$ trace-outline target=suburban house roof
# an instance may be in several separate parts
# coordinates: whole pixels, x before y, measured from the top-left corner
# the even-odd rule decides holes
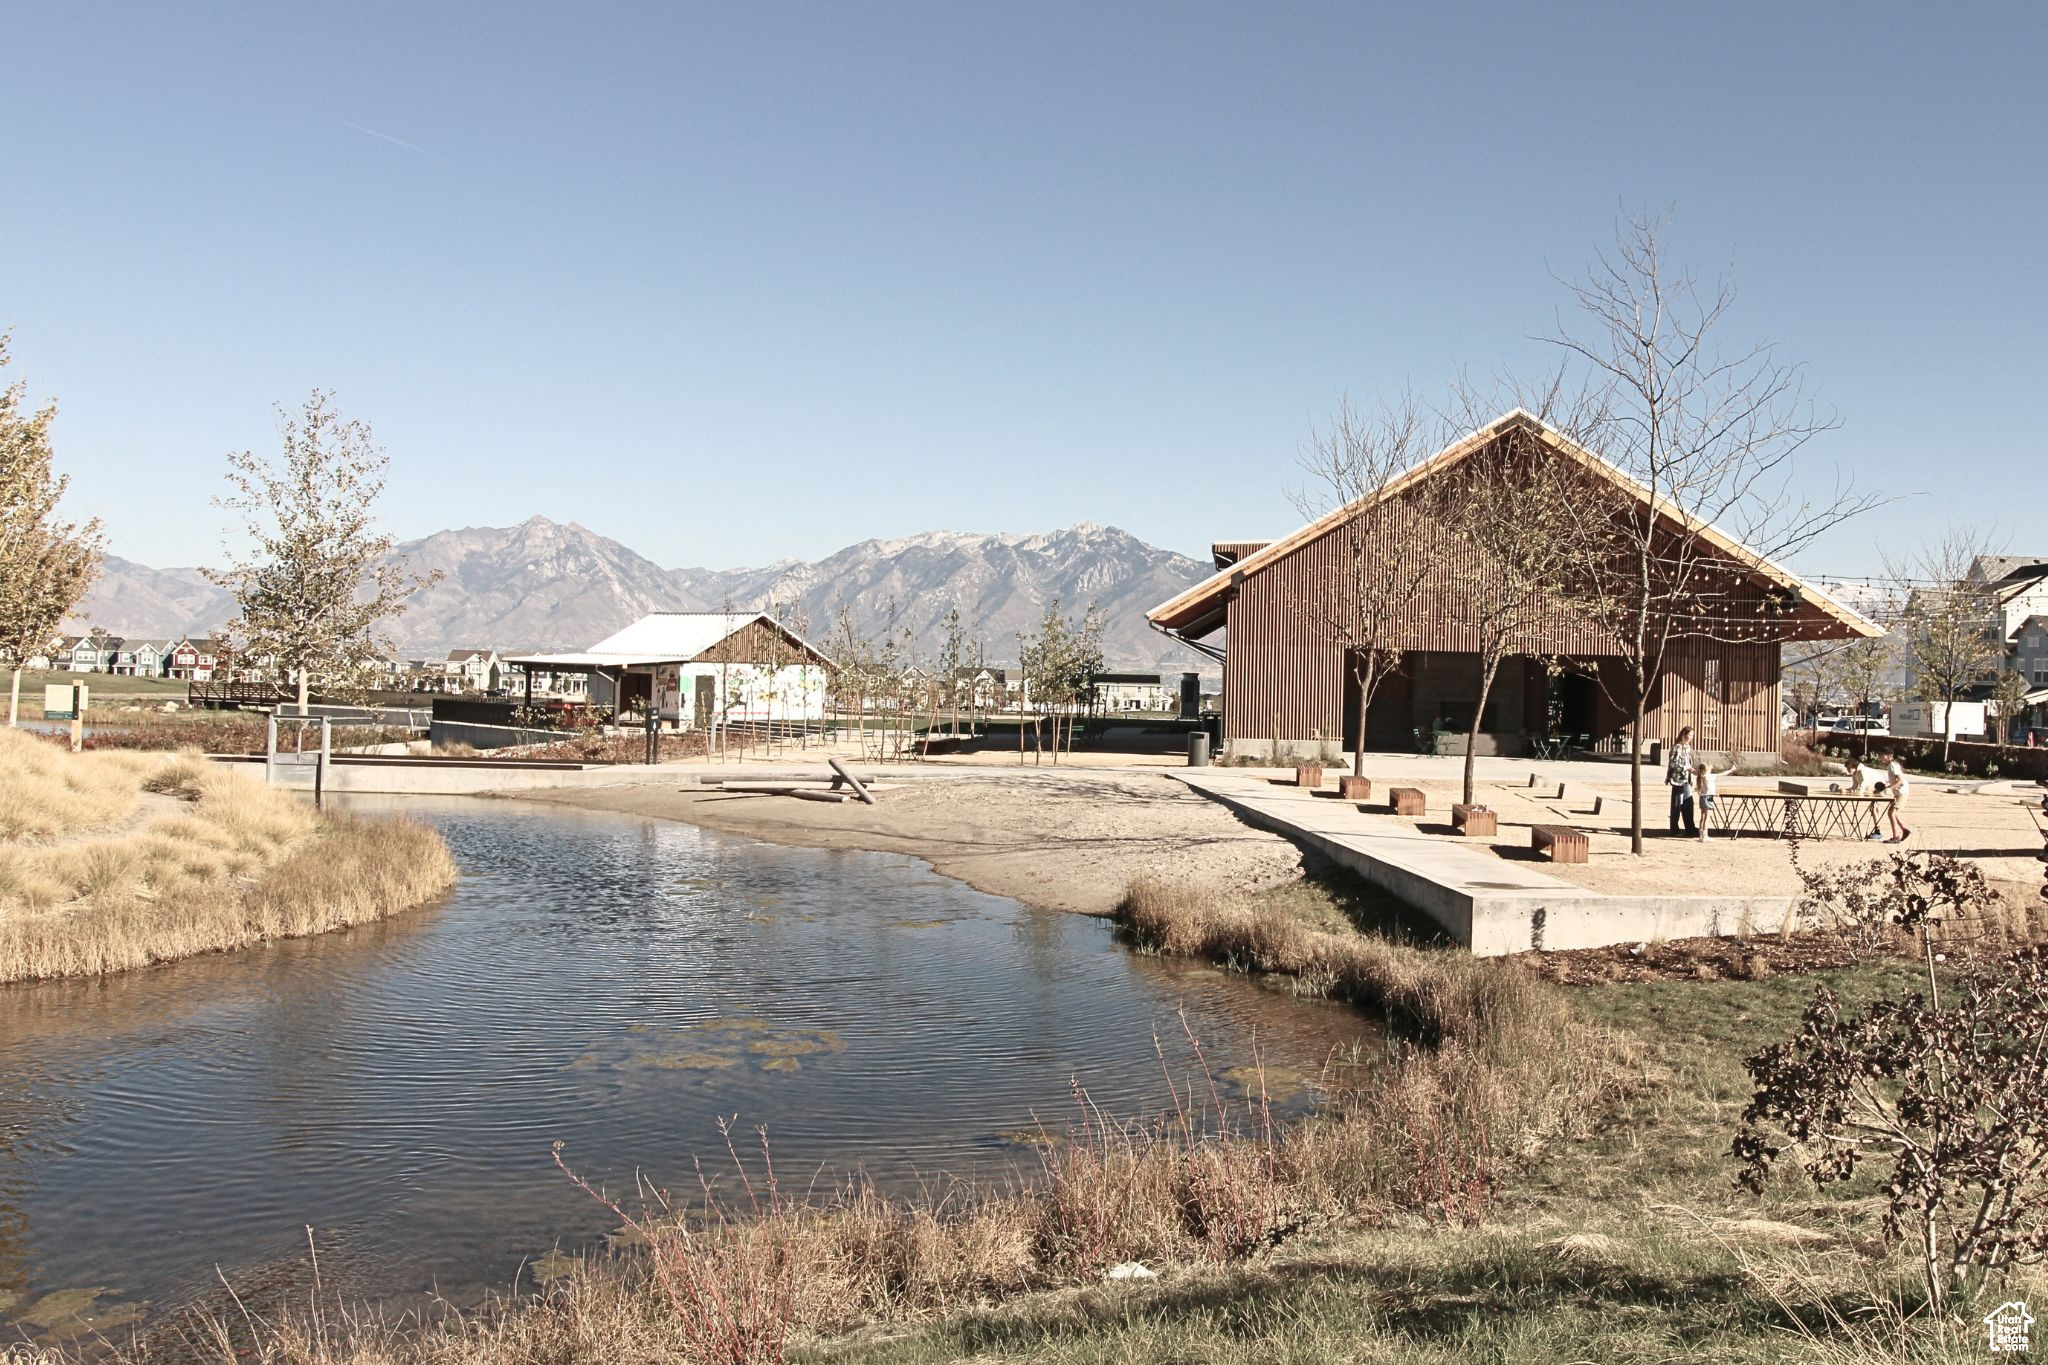
[[[508,657],[503,661],[514,665],[566,670],[618,669],[694,662],[721,643],[758,621],[819,661],[831,667],[830,658],[766,613],[686,612],[651,613],[582,652],[545,653]]]
[[[1270,565],[1336,529],[1371,504],[1395,496],[1461,462],[1519,426],[1557,454],[1576,462],[1614,484],[1631,498],[1651,505],[1660,516],[1692,529],[1722,553],[1752,566],[1752,572],[1784,589],[1864,638],[1883,636],[1885,630],[1824,591],[1781,568],[1712,525],[1704,523],[1650,491],[1632,477],[1525,410],[1518,407],[1456,441],[1362,497],[1337,508],[1243,557],[1146,614],[1154,626],[1196,639],[1223,625],[1225,601],[1235,579]]]
[[[455,649],[447,652],[445,662],[452,663],[465,663],[477,658],[494,657],[496,652],[486,649]]]
[[[2000,584],[2020,576],[2030,581],[2048,573],[2048,559],[2031,556],[1999,555],[1986,554],[1977,556],[1971,567],[1972,574],[1984,583]]]

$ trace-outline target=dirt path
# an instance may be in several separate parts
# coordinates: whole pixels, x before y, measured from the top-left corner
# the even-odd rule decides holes
[[[998,778],[966,777],[904,781],[879,795],[877,806],[823,804],[773,796],[731,794],[661,785],[518,792],[517,799],[661,817],[786,844],[906,853],[927,859],[937,871],[980,889],[1048,908],[1102,915],[1112,910],[1132,876],[1146,871],[1204,883],[1226,893],[1277,885],[1301,874],[1301,852],[1284,838],[1248,827],[1223,808],[1165,777],[1135,773],[1036,771]]]
[[[190,808],[175,796],[140,791],[126,813],[118,819],[91,826],[75,827],[58,835],[27,837],[14,841],[20,847],[38,850],[61,848],[71,845],[114,840],[138,833],[152,824]]]

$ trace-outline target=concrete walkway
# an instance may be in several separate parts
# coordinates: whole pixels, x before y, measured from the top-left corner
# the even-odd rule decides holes
[[[1422,910],[1476,955],[1497,955],[1537,949],[1571,949],[1692,937],[1775,932],[1792,910],[1790,897],[1705,897],[1608,894],[1580,887],[1542,871],[1540,865],[1511,862],[1420,830],[1391,816],[1371,813],[1330,793],[1279,785],[1256,770],[1184,769],[1164,770],[1194,790],[1231,808],[1246,820],[1295,840]],[[1577,766],[1605,767],[1604,778],[1612,781],[1612,766],[1544,764],[1543,772]],[[1384,779],[1376,764],[1375,782]]]

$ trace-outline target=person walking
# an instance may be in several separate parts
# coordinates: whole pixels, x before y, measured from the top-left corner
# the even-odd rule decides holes
[[[1677,837],[1681,832],[1681,821],[1685,835],[1696,836],[1698,831],[1694,815],[1693,783],[1696,760],[1691,741],[1693,727],[1685,726],[1679,731],[1668,762],[1666,780],[1671,789],[1670,814],[1670,834]]]
[[[1901,812],[1910,794],[1911,784],[1896,753],[1892,753],[1887,764],[1884,789],[1891,799],[1888,811],[1889,822],[1893,832],[1890,843],[1903,843],[1911,836],[1911,830],[1901,821]]]

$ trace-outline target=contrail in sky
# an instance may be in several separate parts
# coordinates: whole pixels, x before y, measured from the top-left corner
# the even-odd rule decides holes
[[[445,160],[440,154],[392,135],[359,124],[346,119],[339,120],[346,127],[365,135],[381,140],[430,158]]]

